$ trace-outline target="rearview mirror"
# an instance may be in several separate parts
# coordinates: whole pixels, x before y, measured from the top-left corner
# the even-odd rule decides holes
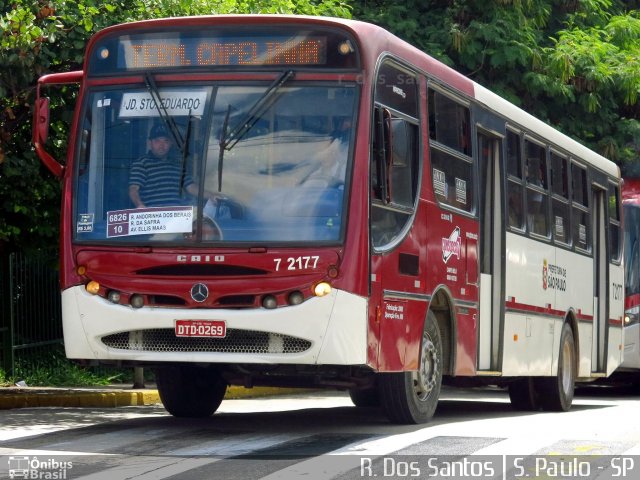
[[[49,127],[49,99],[45,97],[36,98],[34,109],[33,128],[33,143],[45,144],[48,137]]]

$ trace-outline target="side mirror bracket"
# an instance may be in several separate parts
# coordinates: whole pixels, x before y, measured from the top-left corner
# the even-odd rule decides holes
[[[48,98],[41,96],[41,85],[81,83],[83,71],[76,71],[56,74],[45,75],[39,79],[33,111],[32,140],[36,154],[42,162],[56,177],[61,178],[64,174],[65,167],[58,161],[44,148],[49,134],[50,118],[50,103]]]

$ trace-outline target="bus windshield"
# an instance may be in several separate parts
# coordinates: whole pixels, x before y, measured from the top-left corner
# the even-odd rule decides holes
[[[625,279],[625,294],[627,297],[640,294],[640,206],[627,203],[623,204],[625,227],[624,231]]]
[[[345,192],[350,169],[357,87],[346,84],[301,84],[282,77],[279,84],[210,84],[167,86],[148,81],[146,87],[93,89],[87,97],[80,127],[79,153],[75,170],[74,227],[76,242],[132,244],[255,243],[322,242],[337,243],[342,239]]]

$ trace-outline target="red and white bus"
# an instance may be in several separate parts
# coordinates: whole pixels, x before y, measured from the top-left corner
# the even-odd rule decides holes
[[[625,177],[622,190],[622,204],[624,215],[624,246],[625,268],[625,307],[624,340],[625,344],[623,361],[617,373],[621,373],[628,377],[633,377],[636,381],[640,375],[640,235],[640,178],[635,177],[629,178]]]
[[[327,386],[348,389],[356,406],[380,403],[392,422],[425,423],[435,413],[442,381],[507,385],[516,408],[568,410],[576,383],[609,375],[621,362],[624,307],[619,172],[617,166],[377,26],[355,21],[287,16],[213,16],[145,21],[109,27],[91,38],[82,71],[42,76],[35,108],[34,145],[43,162],[63,180],[61,274],[65,345],[68,358],[92,362],[155,367],[159,392],[167,411],[178,416],[208,416],[219,406],[227,385]],[[66,162],[60,164],[46,150],[48,103],[41,93],[44,85],[81,83]],[[131,197],[131,189],[142,188],[141,176],[151,179],[156,197],[172,186],[178,195],[162,204]],[[165,158],[147,153],[160,130],[172,149]],[[172,172],[158,178],[159,161],[168,163]]]

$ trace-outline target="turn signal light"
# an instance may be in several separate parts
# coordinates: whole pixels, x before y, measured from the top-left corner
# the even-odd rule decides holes
[[[97,282],[92,280],[85,287],[87,292],[93,295],[95,295],[99,293],[100,288],[100,284]]]
[[[322,297],[330,294],[332,289],[331,285],[327,282],[319,282],[314,288],[314,294],[319,297]]]

